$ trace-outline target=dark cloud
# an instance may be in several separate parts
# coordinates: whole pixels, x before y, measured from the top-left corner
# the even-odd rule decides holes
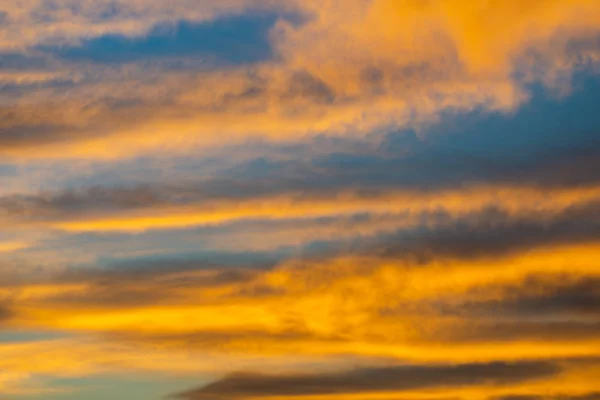
[[[335,94],[332,88],[331,88],[323,81],[305,71],[300,71],[292,75],[289,84],[289,90],[284,97],[295,98],[305,98],[317,103],[329,103],[333,102],[335,98]]]
[[[466,184],[478,182],[469,180],[455,181],[439,176],[438,188],[420,187],[423,182],[419,177],[427,175],[427,171],[414,166],[407,169],[400,164],[394,165],[384,159],[364,161],[365,157],[352,157],[347,159],[342,155],[331,155],[327,165],[308,165],[293,161],[281,162],[258,159],[220,173],[213,178],[188,182],[139,184],[128,187],[95,186],[60,192],[41,193],[36,195],[13,195],[0,198],[0,211],[18,217],[25,213],[33,217],[56,213],[73,214],[112,210],[127,210],[163,205],[180,205],[193,204],[200,205],[205,202],[250,200],[279,195],[287,195],[302,200],[333,198],[341,193],[353,192],[359,197],[375,198],[392,191],[407,191],[429,195],[449,189],[457,189]],[[563,175],[572,181],[564,182],[565,186],[600,182],[600,177],[591,179],[591,175],[600,170],[595,164],[600,158],[600,153],[583,155],[577,160],[559,160],[544,170],[543,174],[524,182],[512,181],[503,177],[504,181],[489,179],[488,184],[516,184],[523,187],[535,187],[545,182],[542,175],[558,179]],[[395,171],[407,172],[415,169],[415,174],[403,182],[394,177]],[[521,170],[519,179],[527,176],[528,170]],[[585,177],[574,172],[579,169],[587,173]],[[472,165],[472,171],[482,171],[478,166]],[[579,175],[587,182],[575,181]],[[453,173],[450,166],[444,173]],[[482,184],[486,180],[477,178]]]
[[[546,188],[594,186],[600,183],[600,117],[593,106],[600,101],[600,81],[582,76],[576,91],[566,100],[549,100],[545,94],[536,92],[532,101],[512,116],[475,112],[471,115],[450,116],[421,136],[412,131],[393,133],[387,136],[376,150],[360,142],[354,143],[352,151],[329,151],[327,155],[306,156],[305,152],[288,151],[283,159],[256,158],[219,171],[210,178],[166,183],[157,182],[133,187],[82,187],[78,190],[27,196],[13,196],[0,199],[0,211],[19,214],[24,207],[32,214],[60,211],[72,213],[111,209],[134,209],[160,204],[201,203],[205,201],[250,199],[282,194],[289,194],[307,198],[331,197],[343,192],[353,191],[362,196],[376,196],[386,192],[407,190],[428,193],[483,184]],[[70,109],[73,105],[39,105],[34,109],[0,108],[0,147],[19,147],[101,135],[116,126],[130,126],[157,116],[156,108],[178,114],[166,93],[163,98],[137,104],[133,95],[130,107],[113,99],[103,99],[102,106],[92,105],[93,112],[83,125],[68,120],[61,109]],[[290,83],[290,93],[317,101],[331,101],[333,94],[325,84],[307,73],[297,72]],[[248,85],[239,92],[226,92],[213,105],[226,110],[234,103],[253,96],[261,96],[266,87],[256,79],[248,78]],[[270,153],[286,152],[274,145],[264,145]],[[313,145],[322,148],[322,139],[316,138]]]
[[[37,125],[20,125],[4,127],[0,127],[0,145],[7,147],[16,147],[20,145],[29,143],[32,141],[38,141],[46,144],[59,141],[67,135],[63,134],[71,130],[69,126],[46,125],[41,124]]]
[[[505,286],[493,285],[471,288],[470,294],[490,292],[497,293],[498,299],[482,301],[467,301],[458,305],[448,305],[437,303],[434,307],[444,315],[461,317],[465,323],[464,327],[455,331],[441,328],[433,336],[440,336],[447,340],[471,342],[486,341],[532,340],[539,341],[557,341],[589,339],[596,338],[600,329],[600,280],[593,276],[575,277],[565,274],[541,275],[529,277],[517,285]]]
[[[0,52],[0,71],[38,71],[52,69],[55,65],[51,58],[43,54],[27,52],[28,53],[8,52]],[[0,20],[0,26],[3,22]],[[2,14],[0,11],[0,18]]]
[[[546,315],[558,315],[569,316],[573,318],[584,317],[597,317],[600,324],[600,278],[594,277],[579,278],[574,281],[567,276],[559,275],[545,281],[542,277],[533,277],[526,280],[517,287],[508,287],[503,289],[503,300],[464,304],[463,308],[474,314],[479,313],[484,315],[533,317],[542,318]]]
[[[50,268],[46,271],[41,267],[22,268],[23,264],[16,262],[0,274],[0,289],[16,290],[27,285],[59,285],[82,284],[89,285],[88,290],[76,294],[68,293],[58,293],[46,300],[55,304],[85,304],[92,307],[107,304],[128,306],[146,304],[155,304],[181,298],[178,289],[199,289],[238,284],[252,280],[256,275],[274,267],[290,255],[267,252],[228,252],[211,250],[203,252],[156,254],[117,257],[112,255],[101,256],[90,263],[70,263],[62,268]],[[80,242],[67,244],[66,248],[85,247],[87,241],[100,242],[104,240],[102,235],[91,235],[83,234]],[[125,242],[125,247],[133,245],[126,242],[126,237],[118,235],[114,240]],[[48,251],[55,250],[60,240],[48,244]]]
[[[35,107],[0,105],[0,149],[5,148],[13,148],[34,143],[46,144],[48,143],[59,142],[67,138],[75,131],[74,124],[61,116],[65,115],[65,111],[60,111],[56,105],[42,104],[39,104]],[[3,90],[10,90],[10,87],[4,87]]]
[[[137,265],[141,268],[164,265],[196,267],[201,264],[207,266],[242,266],[272,265],[293,251],[296,256],[314,258],[330,257],[340,253],[406,259],[419,263],[438,258],[472,258],[504,256],[532,249],[560,245],[595,243],[600,236],[600,202],[590,202],[557,211],[540,211],[517,214],[495,207],[487,207],[461,216],[442,209],[416,213],[408,211],[397,215],[373,215],[366,213],[349,216],[335,216],[319,218],[293,218],[281,220],[268,220],[249,218],[215,225],[173,230],[157,230],[135,235],[105,232],[55,235],[54,239],[36,243],[38,250],[84,246],[92,251],[103,251],[110,246],[117,253],[126,254],[128,246],[150,249],[159,246],[168,238],[178,240],[183,253],[178,259],[155,260],[151,259],[124,260],[126,271]],[[171,204],[187,195],[170,199],[168,192],[164,194],[144,187],[114,192],[107,190],[65,193],[56,197],[13,197],[0,200],[0,208],[5,215],[23,220],[45,220],[75,219],[87,213],[131,209]],[[283,242],[266,253],[239,251],[218,251],[211,254],[198,249],[198,243],[213,243],[227,240],[227,235],[268,235],[280,231],[292,232],[297,229],[304,233],[314,229],[314,235],[307,237],[302,243],[290,244]],[[322,229],[357,233],[342,239],[327,234],[321,239],[318,232]],[[394,225],[403,226],[407,219],[417,222],[413,225],[387,233]],[[106,257],[99,260],[102,264],[120,264],[119,258]],[[386,234],[376,233],[383,225]],[[93,211],[86,207],[96,205]]]
[[[543,395],[510,395],[499,397],[493,398],[493,400],[600,400],[600,392],[594,392],[580,395],[557,394]]]
[[[255,346],[268,346],[276,343],[280,345],[285,344],[293,345],[304,340],[310,339],[312,343],[320,342],[324,344],[330,344],[335,342],[335,339],[325,338],[318,338],[311,332],[300,326],[293,326],[278,332],[267,332],[263,330],[254,330],[250,329],[244,330],[204,330],[186,333],[172,334],[128,332],[109,333],[105,335],[119,340],[134,343],[149,343],[153,345],[157,345],[178,348],[184,347],[190,349],[196,349],[209,350],[226,346],[236,347],[236,343],[251,343]]]
[[[21,218],[41,218],[59,215],[63,213],[75,215],[81,212],[120,210],[149,207],[169,203],[167,198],[168,194],[163,194],[146,186],[123,188],[93,187],[82,190],[67,190],[62,192],[32,195],[11,195],[0,198],[0,210],[6,215]],[[171,204],[175,203],[172,198]]]
[[[129,119],[123,118],[116,113],[111,113],[110,108],[111,103],[107,98],[104,104],[93,104],[86,99],[80,99],[80,101],[65,101],[59,104],[48,101],[38,100],[35,106],[0,106],[0,151],[10,149],[24,149],[38,146],[65,143],[75,140],[87,139],[104,135],[116,127],[131,126],[140,121],[140,115],[136,113],[130,113]],[[47,90],[49,85],[57,92],[69,91],[74,89],[74,83],[69,81],[50,81],[45,83],[26,86],[21,85],[17,88],[9,85],[3,89],[12,97],[18,97],[20,91],[28,91]],[[81,120],[73,117],[74,110],[79,111]]]
[[[295,375],[234,374],[195,390],[176,395],[175,397],[190,400],[213,399],[242,399],[248,397],[267,397],[305,395],[353,394],[371,392],[404,391],[413,389],[436,388],[489,384],[501,385],[515,383],[552,376],[560,371],[559,366],[549,362],[531,362],[507,363],[495,362],[497,363],[430,366],[405,366],[359,369],[347,372]]]
[[[555,213],[531,212],[526,215],[512,215],[508,212],[493,206],[465,216],[453,217],[442,209],[437,213],[423,213],[423,224],[415,229],[402,229],[393,233],[340,245],[345,250],[388,257],[416,256],[421,259],[449,256],[465,258],[502,255],[538,247],[565,244],[595,242],[600,236],[600,203],[593,202],[574,206]]]
[[[463,323],[457,329],[449,329],[443,326],[430,332],[432,337],[451,343],[466,343],[528,341],[560,342],[596,339],[600,328],[600,322],[582,321],[539,321],[531,320],[503,321],[499,318],[494,322],[491,315],[487,320],[482,317],[478,318],[472,317],[463,319]],[[460,310],[446,310],[450,313],[460,313]],[[546,316],[550,320],[553,316]]]
[[[440,337],[447,341],[468,342],[490,342],[519,340],[544,341],[576,341],[596,338],[600,329],[600,280],[593,276],[573,276],[566,274],[540,274],[534,275],[517,284],[503,286],[492,283],[488,285],[472,287],[467,293],[466,298],[487,293],[494,293],[494,300],[474,301],[465,300],[462,304],[451,304],[433,300],[433,307],[442,315],[462,318],[463,324],[459,329],[446,329],[442,325],[431,332],[433,337]]]
[[[14,315],[13,312],[9,306],[0,303],[0,330],[2,327],[4,322],[10,319]]]
[[[0,286],[10,287],[16,290],[22,285],[42,283],[59,285],[68,284],[86,284],[87,290],[76,293],[58,293],[45,299],[46,304],[57,305],[72,305],[76,304],[92,308],[119,307],[133,307],[145,305],[168,304],[176,302],[192,303],[202,300],[197,297],[202,290],[250,282],[259,274],[276,265],[279,260],[271,255],[246,253],[216,253],[211,256],[198,256],[187,259],[183,257],[139,258],[132,260],[118,260],[103,267],[96,265],[92,268],[85,268],[78,266],[40,278],[32,275],[18,282],[12,281]],[[256,296],[262,295],[256,291],[246,294]]]

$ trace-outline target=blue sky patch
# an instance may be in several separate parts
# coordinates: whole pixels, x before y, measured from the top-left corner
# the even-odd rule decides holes
[[[280,17],[275,14],[252,14],[240,16],[232,16],[208,22],[197,23],[186,21],[180,21],[173,25],[160,24],[154,27],[147,36],[132,38],[111,34],[83,41],[81,45],[72,47],[44,48],[64,59],[76,61],[90,61],[100,63],[123,63],[171,57],[203,57],[227,64],[238,64],[258,62],[272,58],[272,51],[268,38],[269,31]]]

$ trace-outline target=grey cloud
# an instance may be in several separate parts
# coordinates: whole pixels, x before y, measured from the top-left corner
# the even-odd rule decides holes
[[[166,195],[158,192],[147,186],[137,186],[139,187],[116,188],[94,187],[83,190],[68,190],[57,193],[42,193],[35,195],[11,195],[0,198],[0,209],[5,215],[17,218],[32,219],[42,219],[46,217],[61,215],[65,213],[75,215],[81,212],[119,210],[148,207],[167,203]]]
[[[479,313],[485,315],[534,317],[542,318],[546,315],[555,315],[569,316],[573,318],[582,317],[597,317],[600,324],[600,278],[590,277],[579,278],[573,282],[568,276],[554,276],[555,281],[550,280],[550,277],[546,277],[546,281],[541,277],[531,277],[518,287],[507,287],[503,289],[504,295],[502,300],[479,303],[466,303],[463,308],[475,314]]]
[[[0,330],[2,327],[3,323],[11,318],[14,314],[12,310],[8,305],[0,303]]]
[[[309,99],[317,103],[329,103],[333,102],[335,98],[335,94],[331,88],[327,84],[316,77],[304,71],[299,71],[292,75],[289,85],[289,91],[283,96],[293,98],[297,97]]]
[[[600,329],[600,280],[593,276],[579,277],[562,274],[539,274],[529,277],[517,285],[504,286],[492,285],[472,288],[467,295],[489,292],[498,293],[498,300],[469,301],[456,305],[450,305],[439,302],[435,303],[435,307],[442,315],[457,316],[465,321],[465,326],[456,330],[441,330],[433,334],[451,341],[500,341],[521,340],[572,341],[596,338]]]
[[[8,281],[4,286],[18,290],[21,285],[40,283],[53,284],[84,284],[88,286],[84,292],[72,293],[59,293],[44,300],[47,305],[61,305],[78,304],[93,308],[110,306],[127,308],[143,305],[165,304],[183,301],[189,303],[198,300],[197,294],[184,294],[186,289],[193,289],[198,291],[251,281],[256,275],[273,266],[274,261],[248,254],[224,254],[213,256],[213,259],[201,258],[187,260],[165,257],[161,260],[142,260],[122,261],[103,268],[98,266],[91,268],[74,267],[39,279],[33,276],[17,283]],[[236,256],[245,261],[234,262]],[[227,265],[227,258],[233,264]]]
[[[455,215],[443,209],[416,213],[406,212],[392,215],[363,213],[350,216],[334,216],[323,218],[293,218],[280,220],[248,219],[226,222],[216,225],[167,230],[152,230],[139,234],[128,234],[112,232],[57,234],[50,239],[40,240],[29,252],[42,252],[54,249],[76,249],[101,256],[110,248],[115,259],[107,258],[99,261],[114,263],[120,257],[126,257],[130,248],[146,251],[160,250],[167,239],[176,240],[180,252],[186,253],[185,258],[189,260],[209,259],[211,265],[249,265],[242,260],[263,259],[266,254],[257,258],[249,238],[247,250],[240,249],[239,254],[227,244],[228,236],[242,241],[246,235],[259,241],[262,235],[273,235],[278,232],[303,235],[299,241],[283,238],[281,242],[274,238],[270,248],[271,262],[294,251],[295,256],[308,257],[327,257],[342,253],[404,259],[419,263],[434,259],[450,257],[467,259],[504,256],[547,246],[597,242],[600,234],[600,202],[590,202],[554,212],[532,212],[516,215],[499,208],[486,208],[461,215]],[[64,193],[60,196],[44,198],[6,198],[0,202],[0,208],[9,218],[34,221],[48,219],[76,219],[81,215],[156,206],[187,201],[186,196],[196,196],[196,193],[157,192],[147,186],[112,192],[108,190]],[[202,253],[205,246],[220,246],[221,242],[225,247],[211,255]],[[156,264],[152,261],[140,258],[137,265]],[[349,233],[342,238],[333,233],[337,230]],[[181,266],[181,260],[172,260]]]
[[[557,342],[588,340],[597,338],[600,327],[600,322],[562,321],[528,321],[524,320],[512,321],[502,321],[499,317],[496,321],[484,320],[472,317],[463,319],[463,323],[458,329],[441,329],[430,332],[432,337],[443,340],[449,343],[466,343],[526,341],[534,341]],[[448,310],[449,314],[454,310]],[[545,319],[551,319],[547,315]]]
[[[503,210],[493,207],[461,217],[454,218],[440,210],[437,216],[434,212],[428,222],[439,221],[431,227],[427,223],[416,229],[407,230],[403,229],[391,234],[382,235],[378,237],[339,246],[345,250],[375,254],[386,257],[416,256],[421,259],[449,256],[466,258],[508,254],[537,247],[558,244],[596,242],[600,236],[600,203],[593,202],[571,207],[557,213],[532,212],[526,215],[514,216]]]
[[[266,397],[306,395],[355,394],[369,392],[404,391],[414,389],[452,387],[485,384],[494,384],[498,385],[515,383],[552,376],[561,371],[559,366],[549,362],[533,362],[505,363],[498,362],[487,364],[474,364],[427,366],[405,366],[361,369],[345,372],[310,375],[275,375],[253,374],[233,374],[201,388],[176,395],[175,397],[190,400],[213,399],[241,399],[255,396]]]
[[[558,394],[554,394],[530,395],[510,395],[499,397],[493,398],[493,400],[600,400],[600,392],[593,392],[589,393],[580,395]]]
[[[313,139],[313,147],[327,147],[326,155],[315,155],[308,145],[301,151],[271,144],[254,145],[258,153],[279,155],[271,158],[260,157],[218,170],[209,178],[180,180],[167,183],[154,179],[149,183],[125,187],[93,186],[74,191],[46,193],[24,197],[6,197],[0,200],[0,211],[19,207],[22,202],[44,214],[47,208],[72,212],[89,210],[145,207],[154,201],[170,204],[198,203],[208,200],[229,200],[250,199],[279,194],[290,194],[305,197],[330,197],[342,192],[352,191],[365,196],[376,196],[386,192],[407,190],[431,193],[478,184],[546,188],[594,186],[600,183],[600,118],[593,107],[600,98],[599,82],[584,80],[585,88],[563,102],[551,102],[539,94],[514,117],[480,114],[448,117],[422,137],[411,131],[388,134],[377,147],[363,140],[347,140],[342,144],[324,144],[324,138]],[[140,100],[135,93],[124,99],[107,98],[99,102],[82,102],[91,110],[82,113],[89,116],[82,128],[65,116],[64,110],[80,105],[40,105],[34,109],[0,108],[0,147],[26,146],[105,134],[112,126],[134,124],[156,115],[156,108],[170,115],[181,115],[168,91],[160,99]],[[248,98],[261,97],[266,88],[260,78],[249,74],[245,88],[221,94],[212,106],[223,111]],[[327,101],[332,95],[324,83],[305,73],[297,73],[294,79],[296,88],[290,92]],[[138,195],[150,196],[150,203],[140,201]],[[374,70],[369,73],[377,80],[378,73]]]

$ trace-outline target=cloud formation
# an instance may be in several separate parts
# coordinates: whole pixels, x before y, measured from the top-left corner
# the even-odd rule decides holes
[[[180,399],[385,400],[589,400],[598,397],[600,368],[600,128],[600,10],[595,0],[425,0],[209,0],[18,0],[0,6],[0,397],[65,400],[104,397],[103,384],[125,399],[156,400],[167,392]]]
[[[246,398],[288,396],[303,396],[331,394],[341,395],[345,393],[399,392],[417,388],[441,386],[446,387],[485,384],[498,385],[543,378],[558,373],[558,368],[550,363],[532,362],[514,365],[501,363],[483,364],[469,364],[453,366],[429,366],[425,367],[413,366],[364,369],[339,373],[315,375],[277,376],[243,374],[231,375],[197,390],[184,393],[178,396],[185,399]]]
[[[236,142],[258,137],[281,141],[296,141],[308,135],[363,135],[375,130],[422,126],[447,110],[468,111],[481,107],[490,110],[512,110],[526,99],[524,84],[539,78],[554,86],[578,64],[596,61],[595,46],[574,44],[596,37],[600,18],[592,1],[551,1],[521,6],[495,1],[479,8],[460,1],[435,1],[422,6],[414,2],[378,1],[325,2],[295,1],[283,9],[276,2],[239,0],[200,6],[182,0],[167,7],[144,1],[125,4],[110,2],[79,3],[61,2],[53,6],[43,1],[32,1],[7,12],[7,48],[30,48],[48,41],[64,42],[105,35],[142,35],[158,23],[181,20],[205,21],[245,10],[305,15],[301,24],[281,18],[271,31],[271,48],[277,60],[220,71],[151,70],[136,62],[129,66],[110,68],[94,65],[84,68],[63,61],[61,67],[82,72],[48,85],[18,88],[20,102],[6,105],[2,151],[8,157],[125,157],[165,147],[220,146],[223,140]],[[11,43],[15,24],[30,33],[17,35],[26,41]],[[52,100],[64,94],[64,85],[71,87],[59,108]],[[507,34],[499,35],[499,23],[514,26]],[[177,144],[172,141],[171,131],[177,131]],[[69,25],[62,24],[59,16],[71,20]],[[47,21],[37,23],[42,14]],[[515,73],[525,78],[514,79]]]

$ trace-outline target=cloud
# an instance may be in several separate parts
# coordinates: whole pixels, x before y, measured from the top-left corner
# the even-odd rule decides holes
[[[600,13],[594,0],[485,1],[447,0],[226,0],[222,1],[24,0],[7,4],[0,13],[0,235],[0,341],[31,331],[33,339],[0,343],[0,396],[31,387],[104,374],[174,374],[212,383],[183,394],[184,398],[441,399],[579,398],[596,396],[600,348],[599,329],[600,119],[599,113]],[[58,338],[37,332],[59,332]]]
[[[523,286],[502,288],[504,299],[480,304],[467,304],[465,308],[484,315],[501,315],[523,317],[534,316],[542,320],[544,315],[561,316],[574,320],[581,319],[585,320],[587,316],[593,319],[600,317],[600,282],[594,277],[577,279],[570,282],[567,277],[558,282],[551,280],[546,283],[542,277],[535,277],[525,281]]]
[[[579,82],[587,88],[560,102],[546,100],[540,93],[534,103],[509,119],[500,115],[487,116],[477,113],[467,116],[455,116],[432,128],[428,138],[419,138],[413,131],[390,134],[378,148],[363,141],[349,141],[337,146],[323,140],[308,142],[324,152],[316,155],[309,147],[284,147],[270,146],[265,143],[255,145],[258,156],[254,155],[244,161],[235,161],[235,155],[242,151],[234,146],[217,156],[223,160],[225,153],[231,161],[215,171],[212,164],[208,176],[190,176],[190,168],[207,170],[209,162],[195,163],[188,159],[181,159],[178,172],[146,162],[143,167],[133,163],[118,163],[112,168],[102,165],[101,185],[92,186],[88,183],[93,177],[62,193],[56,189],[51,192],[8,197],[2,199],[6,210],[49,208],[54,212],[70,207],[73,212],[91,212],[95,210],[143,208],[142,196],[161,204],[190,203],[214,199],[244,199],[291,193],[320,196],[342,191],[359,191],[365,194],[395,191],[440,191],[458,189],[465,186],[488,185],[558,189],[595,185],[598,181],[595,164],[599,147],[596,132],[600,127],[600,121],[589,104],[594,104],[600,98],[597,82],[586,79]],[[123,168],[139,170],[152,169],[152,176],[132,176],[126,183],[129,187],[110,186],[109,181],[132,175],[119,173]],[[157,175],[169,180],[168,184],[157,179]],[[70,168],[66,165],[60,172],[67,174]]]
[[[501,385],[548,377],[558,373],[560,369],[551,363],[539,362],[525,362],[512,364],[501,363],[440,366],[406,366],[364,369],[339,373],[312,375],[278,375],[234,374],[200,388],[175,396],[184,399],[214,399],[218,398],[237,399],[257,398],[286,396],[331,395],[383,392],[398,392],[420,388],[461,386],[474,385]]]
[[[0,305],[0,327],[1,327],[3,322],[10,319],[11,318],[13,314],[10,308],[3,305]]]
[[[299,254],[309,257],[340,255],[378,256],[390,259],[432,260],[452,258],[461,259],[482,259],[508,256],[536,249],[568,245],[596,243],[597,205],[592,202],[553,210],[518,209],[514,211],[500,206],[484,206],[472,210],[456,211],[441,206],[423,210],[409,208],[390,212],[367,209],[357,213],[342,213],[336,209],[326,216],[294,215],[278,218],[253,214],[248,216],[182,228],[176,224],[169,227],[157,224],[150,226],[143,232],[134,230],[98,230],[86,232],[75,231],[59,233],[51,229],[29,248],[29,256],[45,254],[48,259],[66,250],[70,252],[71,264],[80,259],[92,260],[100,256],[103,263],[130,257],[141,259],[138,263],[150,262],[143,255],[166,258],[175,257],[168,241],[176,241],[178,250],[190,259],[207,259],[227,265],[239,263],[248,264],[242,260],[278,259]],[[40,231],[40,225],[34,225],[24,229]],[[182,224],[194,224],[193,220],[180,219]]]
[[[488,285],[473,288],[470,294],[463,295],[463,299],[440,306],[441,315],[454,316],[467,321],[468,329],[452,331],[441,326],[434,335],[440,334],[450,341],[455,340],[459,342],[528,340],[539,341],[560,341],[567,336],[575,340],[594,337],[600,325],[598,298],[598,284],[596,276],[573,276],[565,273],[556,275],[535,274],[514,285],[496,284],[492,282]],[[488,293],[480,297],[482,292]]]
[[[340,257],[332,259],[288,261],[261,269],[232,270],[208,269],[200,265],[173,271],[173,265],[167,263],[155,271],[127,271],[123,266],[109,273],[74,273],[34,282],[14,283],[3,289],[17,306],[10,324],[35,329],[52,329],[100,334],[113,339],[171,347],[182,346],[201,350],[218,349],[226,353],[276,355],[296,354],[321,355],[350,354],[363,357],[384,356],[407,360],[449,362],[453,361],[484,362],[500,359],[518,359],[597,355],[597,339],[594,333],[597,322],[578,319],[592,314],[567,312],[568,320],[564,321],[565,310],[572,310],[572,300],[563,294],[579,289],[579,298],[592,299],[594,291],[584,291],[578,282],[593,282],[597,277],[595,257],[598,248],[590,246],[558,250],[537,250],[506,258],[468,261],[447,259],[418,262],[385,259]],[[553,306],[538,308],[536,321],[531,320],[531,304],[536,302]],[[539,286],[531,286],[532,277],[539,277]],[[572,288],[560,283],[574,281]]]
[[[158,22],[176,21],[184,18],[194,21],[204,21],[213,19],[224,14],[237,13],[250,9],[263,7],[271,3],[267,1],[226,0],[217,4],[212,3],[200,4],[187,0],[179,0],[162,5],[146,0],[137,0],[132,2],[103,0],[98,2],[92,1],[66,1],[55,3],[45,0],[28,0],[6,7],[3,11],[3,22],[0,28],[3,33],[0,48],[17,50],[43,44],[68,44],[76,43],[83,39],[97,37],[106,34],[117,34],[127,36],[140,36],[145,34]]]
[[[572,292],[583,299],[592,298],[597,275],[597,246],[550,248],[490,260],[434,260],[423,263],[388,259],[339,257],[334,259],[285,261],[273,268],[224,270],[204,265],[155,264],[154,268],[129,269],[123,264],[111,271],[72,271],[47,277],[31,276],[29,281],[9,280],[0,291],[0,296],[10,295],[12,315],[6,322],[9,328],[55,330],[77,334],[77,340],[58,343],[33,342],[26,348],[0,348],[4,367],[16,370],[31,371],[32,366],[17,362],[27,354],[55,361],[41,364],[34,370],[49,374],[60,363],[63,374],[92,374],[104,371],[208,371],[231,372],[234,365],[249,371],[269,371],[265,365],[291,366],[290,360],[318,359],[322,366],[338,371],[341,380],[340,368],[349,362],[336,363],[339,355],[380,365],[382,360],[426,364],[411,371],[409,380],[389,379],[389,390],[401,390],[404,381],[409,392],[439,387],[422,381],[440,371],[447,371],[452,387],[469,386],[472,381],[485,386],[499,379],[509,386],[525,384],[504,375],[475,378],[456,364],[501,364],[505,367],[475,369],[481,371],[503,370],[517,379],[537,369],[528,367],[557,358],[598,358],[597,321],[574,321],[591,313],[573,313]],[[541,386],[564,378],[548,376]],[[344,388],[361,381],[356,376]],[[222,360],[222,364],[214,364],[212,356]],[[405,373],[402,368],[388,372]],[[519,372],[511,375],[515,364]],[[450,364],[436,370],[438,364]]]
[[[387,0],[346,2],[342,13],[334,0],[317,8],[312,0],[296,1],[283,8],[278,2],[234,0],[198,7],[184,0],[166,6],[140,1],[129,5],[111,2],[51,5],[31,0],[19,11],[8,10],[11,32],[4,40],[17,40],[15,25],[28,32],[23,43],[4,44],[15,49],[55,41],[60,44],[110,35],[147,36],[151,27],[162,21],[221,24],[226,16],[251,9],[282,16],[291,12],[306,17],[302,24],[281,18],[270,33],[274,59],[225,71],[184,71],[157,64],[150,68],[141,63],[119,68],[73,65],[82,78],[71,81],[68,99],[58,107],[52,99],[64,96],[63,83],[23,89],[24,100],[8,106],[14,122],[2,126],[8,138],[0,149],[7,157],[74,158],[79,157],[120,158],[155,152],[166,147],[175,152],[193,148],[207,149],[257,138],[278,142],[298,142],[317,135],[353,137],[400,128],[426,126],[449,110],[466,112],[481,108],[488,111],[512,111],[527,99],[525,84],[540,79],[553,87],[553,76],[569,75],[583,59],[595,64],[593,38],[598,35],[599,18],[593,4],[588,0],[550,2],[524,9],[494,1],[479,9],[471,4],[436,1],[423,6],[410,1],[399,3]],[[494,28],[502,19],[516,26],[508,35],[498,36]],[[546,69],[527,59],[530,53],[543,62]],[[222,31],[211,43],[216,44],[225,36]],[[60,18],[69,18],[70,24],[61,24]],[[173,142],[172,131],[178,132],[178,140]],[[530,77],[543,69],[545,75]],[[45,14],[45,24],[36,23]],[[217,53],[229,45],[215,47]],[[570,45],[582,41],[587,45]]]
[[[76,393],[81,388],[76,385],[77,380],[88,376],[92,381],[101,375],[109,376],[113,373],[118,372],[127,376],[134,376],[144,373],[154,376],[161,373],[169,374],[175,371],[179,376],[189,374],[196,377],[200,374],[226,373],[231,367],[243,369],[250,368],[258,363],[266,367],[291,372],[306,371],[310,369],[321,368],[322,359],[306,357],[282,357],[267,360],[257,356],[235,357],[213,352],[195,352],[194,357],[184,351],[177,351],[163,346],[136,344],[67,336],[58,339],[0,344],[0,366],[3,372],[0,382],[0,392],[4,395],[34,394],[44,396],[65,394],[65,390]],[[343,360],[328,359],[329,367],[341,365]],[[54,382],[47,380],[49,376],[55,378]],[[27,391],[34,388],[37,390],[32,393]],[[59,387],[54,385],[63,382]]]
[[[556,190],[550,199],[545,192],[535,188],[487,187],[473,187],[469,189],[434,192],[406,191],[390,191],[379,194],[364,194],[353,190],[330,193],[328,198],[318,193],[312,196],[298,191],[291,191],[262,195],[261,188],[250,194],[248,199],[240,198],[235,194],[203,192],[202,186],[169,193],[169,187],[164,187],[165,192],[155,192],[154,188],[103,189],[36,196],[10,196],[2,199],[4,214],[16,224],[39,224],[73,232],[113,231],[117,232],[138,231],[221,224],[238,220],[250,220],[254,219],[277,220],[300,218],[318,218],[332,216],[348,216],[365,213],[378,214],[409,214],[417,217],[421,213],[446,212],[454,217],[480,211],[487,208],[499,209],[511,216],[533,211],[538,217],[553,216],[559,217],[561,210],[575,217],[577,213],[586,214],[586,207],[593,208],[598,189],[594,187],[575,189]],[[514,201],[515,192],[527,196],[527,200],[520,203]],[[236,190],[235,185],[225,190]],[[489,216],[494,217],[492,210]]]
[[[556,213],[541,213],[536,215],[535,211],[514,215],[497,208],[492,207],[457,218],[451,218],[442,223],[435,229],[429,224],[413,231],[403,229],[371,240],[362,238],[361,243],[353,243],[351,247],[361,253],[360,247],[364,246],[363,253],[380,254],[390,257],[400,257],[404,254],[413,254],[425,257],[438,257],[442,256],[458,257],[499,256],[513,252],[524,251],[538,247],[557,246],[561,244],[595,242],[596,223],[592,216],[597,214],[597,204],[590,203],[566,208]]]
[[[581,395],[556,394],[552,395],[511,395],[499,397],[498,396],[497,400],[595,400],[600,399],[600,393],[595,392]]]
[[[0,253],[9,253],[25,249],[29,247],[30,247],[30,243],[23,242],[19,241],[11,241],[7,242],[0,242]]]

